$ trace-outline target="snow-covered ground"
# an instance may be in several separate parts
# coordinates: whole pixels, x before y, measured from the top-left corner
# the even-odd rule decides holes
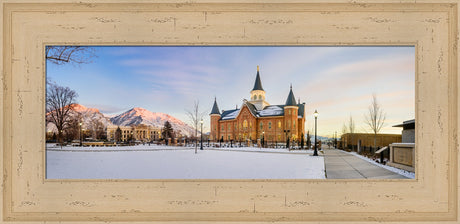
[[[67,151],[65,152],[74,151],[102,151],[106,152],[111,151],[147,151],[170,150],[178,150],[195,149],[194,145],[185,147],[181,146],[170,146],[151,144],[146,143],[133,146],[116,146],[108,147],[110,146],[90,147],[91,146],[85,147],[63,146],[62,148],[54,144],[47,144],[46,146],[47,150],[52,151]],[[203,148],[207,150],[232,151],[242,151],[265,152],[288,153],[312,154],[314,150],[289,150],[285,148],[270,148],[248,147],[236,147],[236,143],[233,147],[228,146],[224,147],[207,147],[205,143]],[[198,151],[200,146],[198,145]]]
[[[369,158],[358,154],[359,153],[353,152],[349,152],[343,151],[345,152],[353,155],[375,165],[399,174],[404,176],[408,178],[414,179],[415,177],[415,173],[404,170],[394,167],[386,165],[384,165],[373,160]]]
[[[66,146],[61,148],[53,145],[47,145],[47,178],[52,179],[321,179],[325,179],[324,160],[322,156],[315,157],[311,156],[312,151],[289,151],[285,149],[235,148],[206,148],[196,154],[193,147],[178,147],[151,145],[145,145],[114,147],[74,147]]]

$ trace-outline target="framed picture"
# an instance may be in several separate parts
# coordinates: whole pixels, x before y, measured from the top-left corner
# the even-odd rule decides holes
[[[47,73],[46,116],[46,179],[327,179],[415,179],[415,127],[415,46],[409,46],[231,46],[46,46]],[[281,73],[285,81],[282,89]],[[396,124],[406,120],[401,126]]]
[[[21,223],[34,221],[91,222],[110,221],[141,222],[170,221],[311,222],[415,222],[458,223],[458,48],[458,1],[403,3],[366,1],[358,3],[338,0],[326,3],[306,0],[279,3],[211,1],[183,2],[107,2],[77,3],[66,1],[32,3],[11,1],[2,1],[3,52],[1,112],[2,182],[2,221]],[[109,118],[115,126],[111,133],[107,125],[104,133],[90,132],[83,121],[75,123],[75,134],[67,134],[69,147],[65,145],[56,122],[57,138],[51,147],[52,133],[47,130],[49,109],[50,85],[62,85],[46,79],[53,71],[49,64],[55,55],[49,54],[52,48],[80,46],[87,49],[192,48],[261,48],[353,48],[410,49],[413,75],[411,91],[414,101],[413,120],[398,122],[403,129],[412,125],[414,145],[408,150],[397,144],[391,150],[392,165],[415,174],[409,178],[372,178],[329,179],[295,175],[288,178],[273,176],[238,176],[234,178],[178,175],[157,177],[129,175],[99,176],[97,166],[89,167],[85,176],[71,176],[72,166],[63,177],[48,171],[63,171],[67,162],[58,156],[60,147],[75,150],[100,150],[96,144],[115,144],[111,150],[127,150],[116,144],[156,144],[191,145],[187,152],[192,152],[205,144],[194,141],[173,139],[167,128],[130,126]],[[298,126],[303,115],[314,116],[321,120],[321,111],[298,114],[303,105],[295,96],[296,79],[282,104],[284,119],[279,133],[271,132],[277,118],[269,118],[277,109],[265,102],[263,67],[254,67],[249,76],[250,89],[247,98],[233,108],[218,108],[219,99],[211,92],[208,117],[209,145],[196,154],[233,149],[233,141],[241,134],[241,142],[254,150],[286,150],[296,150],[314,159],[327,156],[312,157],[321,147],[316,142],[311,149],[302,151],[300,140],[305,135]],[[90,80],[98,77],[74,73],[67,80],[76,84],[79,75],[87,81],[78,81],[89,88],[103,90],[103,83]],[[401,84],[401,76],[394,75],[384,83],[389,86]],[[384,68],[374,64],[376,70],[370,77],[385,76]],[[288,86],[285,73],[271,79]],[[261,119],[237,120],[245,112]],[[341,137],[355,150],[353,135]],[[122,168],[129,159],[123,155],[117,162]],[[330,63],[335,59],[325,57],[321,62]],[[196,61],[206,56],[196,52]],[[361,151],[364,141],[355,144]],[[107,142],[99,141],[105,132]],[[364,53],[355,53],[363,57],[372,57]],[[288,123],[288,114],[296,117]],[[128,83],[128,79],[121,77],[120,82]],[[278,148],[277,135],[283,145]],[[395,63],[388,62],[388,67],[396,67]],[[330,147],[337,147],[337,142],[331,142]],[[195,132],[199,126],[195,118]],[[352,59],[354,54],[349,52],[348,58]],[[340,70],[345,76],[352,77],[344,71]],[[219,120],[212,121],[219,113]],[[84,158],[78,161],[91,162]],[[325,139],[321,149],[327,145]]]

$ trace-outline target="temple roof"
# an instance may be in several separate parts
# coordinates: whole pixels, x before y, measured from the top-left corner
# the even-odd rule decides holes
[[[267,106],[262,110],[257,110],[253,104],[248,102],[245,102],[250,112],[256,117],[269,117],[280,116],[284,116],[284,107],[287,105],[271,105]],[[220,120],[229,120],[236,119],[236,118],[240,112],[240,109],[234,109],[232,110],[227,110],[223,112]],[[298,118],[300,118],[304,117],[304,112],[305,104],[295,104],[297,105],[294,105],[299,107],[298,112]]]

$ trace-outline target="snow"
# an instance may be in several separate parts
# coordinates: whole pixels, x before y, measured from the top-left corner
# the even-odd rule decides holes
[[[73,104],[73,110],[77,112],[83,113],[84,112],[96,113],[100,113],[99,109],[93,108],[89,108],[80,104]]]
[[[47,149],[47,178],[52,179],[325,179],[324,160],[323,156],[315,157],[311,156],[311,150],[305,151],[289,151],[285,149],[234,148],[207,148],[200,150],[195,155],[193,147],[179,147],[150,145],[144,145],[117,147],[74,147],[66,146],[62,148],[50,145]]]
[[[238,109],[232,112],[227,114],[221,118],[222,120],[235,119],[239,113],[240,110]]]
[[[415,146],[415,143],[391,143],[392,145],[396,145],[409,146],[407,145]]]
[[[262,110],[258,111],[258,114],[261,116],[279,116],[284,114],[284,109],[278,106],[267,106]]]
[[[397,173],[411,179],[415,179],[415,173],[404,170],[394,167],[386,165],[384,165],[373,160],[367,157],[360,155],[355,152],[349,152],[343,151],[349,154],[353,155],[359,158],[371,163],[375,165],[396,173]]]
[[[144,124],[147,125],[151,125],[155,127],[162,127],[166,121],[170,122],[174,130],[179,130],[182,134],[190,136],[194,133],[194,129],[190,126],[186,124],[182,121],[170,115],[164,113],[158,112],[152,112],[146,109],[138,107],[135,107],[125,112],[115,116],[111,117],[110,120],[114,125],[125,126]]]

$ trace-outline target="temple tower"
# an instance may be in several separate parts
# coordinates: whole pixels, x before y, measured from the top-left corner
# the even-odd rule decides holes
[[[285,104],[284,111],[284,117],[285,121],[284,123],[285,125],[284,130],[289,130],[288,135],[289,136],[291,140],[293,140],[297,139],[300,133],[298,133],[298,108],[299,108],[296,102],[292,89],[292,85],[291,85],[289,94]]]
[[[220,114],[219,109],[215,98],[214,104],[212,108],[212,110],[210,114],[211,131],[210,136],[210,140],[212,140],[214,141],[218,139],[219,135],[219,121],[221,117],[221,112]]]
[[[263,88],[262,87],[259,71],[259,66],[257,66],[257,72],[255,81],[254,86],[251,92],[250,91],[251,97],[249,102],[254,105],[257,109],[257,110],[261,110],[266,106],[270,105],[269,103],[265,101],[265,92]]]

